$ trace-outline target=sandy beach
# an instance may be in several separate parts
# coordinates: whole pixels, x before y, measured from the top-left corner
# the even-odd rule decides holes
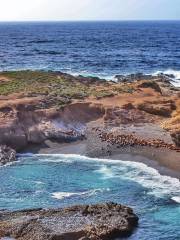
[[[131,161],[136,162],[141,162],[152,168],[156,169],[161,175],[165,175],[173,177],[180,179],[180,157],[179,153],[176,154],[175,152],[167,149],[159,149],[147,147],[142,147],[142,146],[118,148],[115,146],[110,146],[105,143],[100,142],[96,137],[91,135],[90,139],[69,143],[59,143],[50,141],[46,141],[45,145],[41,146],[31,146],[27,148],[24,152],[30,152],[36,154],[36,153],[41,154],[75,154],[95,158],[99,158],[115,160]]]

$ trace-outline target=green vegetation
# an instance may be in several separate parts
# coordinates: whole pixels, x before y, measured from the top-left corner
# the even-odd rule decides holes
[[[134,91],[135,90],[132,85],[125,84],[121,84],[116,86],[113,88],[113,91],[117,94],[124,93],[128,93],[132,94]]]
[[[0,74],[10,80],[0,83],[0,94],[3,95],[8,95],[14,93],[18,93],[20,92],[26,94],[49,95],[49,94],[53,95],[64,96],[72,98],[80,98],[84,96],[87,96],[87,92],[88,88],[82,83],[83,84],[76,83],[75,81],[71,81],[70,79],[67,80],[57,74],[50,72],[23,71],[20,71],[16,72],[2,72],[4,73]]]
[[[38,96],[42,96],[43,100],[37,107],[42,107],[53,106],[60,107],[64,106],[70,102],[75,99],[83,99],[90,96],[99,99],[99,98],[110,97],[116,95],[120,93],[129,93],[133,92],[133,88],[125,84],[115,84],[111,82],[107,82],[94,79],[76,78],[72,76],[64,74],[52,72],[34,71],[26,70],[28,71],[18,71],[4,72],[0,73],[0,78],[5,80],[0,82],[0,95],[9,95],[15,93],[20,93],[24,96],[33,97]]]
[[[111,97],[115,95],[113,92],[114,91],[108,90],[103,90],[99,91],[95,91],[93,92],[92,90],[92,95],[98,99],[106,97]]]

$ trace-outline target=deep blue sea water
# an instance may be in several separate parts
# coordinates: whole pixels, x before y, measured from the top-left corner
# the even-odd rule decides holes
[[[29,23],[0,23],[0,70],[25,69],[61,70],[65,72],[76,74],[100,76],[110,78],[116,74],[123,74],[140,72],[145,73],[155,73],[158,71],[173,73],[180,79],[180,21],[149,21],[145,22],[141,21],[123,21],[121,22],[73,22]]]
[[[180,184],[179,180],[170,177],[162,176],[155,170],[141,163],[129,162],[113,160],[92,159],[76,155],[24,155],[19,158],[19,162],[0,168],[0,209],[7,209],[9,210],[42,207],[60,207],[77,204],[94,203],[108,201],[112,201],[131,206],[138,215],[140,219],[138,228],[128,240],[145,240],[149,239],[154,240],[176,240],[180,239]]]

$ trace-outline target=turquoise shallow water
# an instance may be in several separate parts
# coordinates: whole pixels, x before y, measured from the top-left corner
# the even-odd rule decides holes
[[[150,239],[156,240],[163,239],[173,240],[180,239],[180,181],[170,177],[162,176],[155,170],[141,163],[117,161],[118,160],[111,160],[92,159],[76,155],[22,155],[17,163],[0,168],[0,209],[6,209],[10,210],[30,208],[43,207],[47,208],[52,207],[61,207],[76,204],[94,203],[108,201],[112,201],[124,204],[132,207],[138,215],[140,219],[139,226],[129,239],[145,240]]]

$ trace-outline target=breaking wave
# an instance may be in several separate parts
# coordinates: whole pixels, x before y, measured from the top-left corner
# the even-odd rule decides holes
[[[95,189],[87,191],[81,192],[56,192],[52,193],[52,197],[60,200],[67,198],[81,196],[81,197],[84,196],[91,197],[89,196],[95,195],[99,193],[101,193],[105,191],[110,191],[110,189],[108,188],[106,189]]]
[[[179,87],[180,87],[180,71],[171,69],[167,69],[169,70],[162,71],[158,71],[152,74],[153,75],[155,76],[159,74],[163,74],[167,75],[171,78],[172,82],[171,82],[174,86]]]
[[[167,197],[178,203],[180,202],[180,181],[176,178],[171,177],[162,175],[155,169],[146,165],[146,164],[138,162],[117,160],[104,159],[96,158],[91,158],[84,156],[73,154],[38,154],[34,155],[28,155],[42,162],[68,163],[72,164],[75,162],[85,162],[89,164],[96,163],[99,169],[94,170],[101,175],[102,179],[107,179],[114,178],[125,179],[136,182],[148,190],[148,194],[152,194],[160,198]],[[69,197],[73,195],[84,194],[88,194],[88,192],[84,192],[82,193],[54,193],[56,197],[59,196],[60,198],[64,196]]]

